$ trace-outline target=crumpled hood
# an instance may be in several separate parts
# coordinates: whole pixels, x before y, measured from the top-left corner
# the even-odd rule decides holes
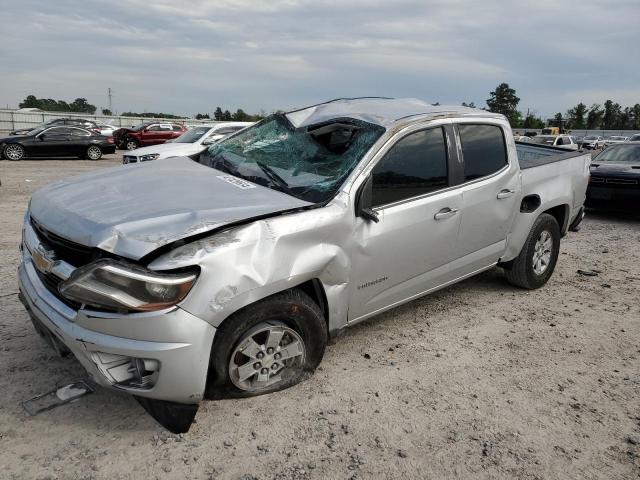
[[[186,157],[180,157],[151,162],[117,167],[98,171],[53,183],[35,192],[30,203],[30,214],[40,225],[58,235],[82,245],[93,247],[136,260],[171,242],[254,217],[312,205],[288,195],[232,176],[197,163]]]

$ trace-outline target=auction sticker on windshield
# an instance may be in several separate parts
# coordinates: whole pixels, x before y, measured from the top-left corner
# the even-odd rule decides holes
[[[252,183],[236,177],[229,175],[222,175],[216,177],[227,182],[239,188],[244,189],[249,189],[257,187]]]

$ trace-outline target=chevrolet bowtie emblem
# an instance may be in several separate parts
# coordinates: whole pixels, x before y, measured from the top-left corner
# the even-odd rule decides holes
[[[46,250],[40,246],[38,246],[33,250],[32,255],[32,259],[35,266],[40,272],[45,273],[50,272],[53,267],[55,263],[54,252]]]

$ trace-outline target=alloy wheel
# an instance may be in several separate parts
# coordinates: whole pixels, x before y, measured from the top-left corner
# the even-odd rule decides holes
[[[551,260],[553,245],[553,239],[551,233],[544,229],[539,236],[534,247],[533,262],[533,269],[536,275],[541,275],[546,271]]]
[[[266,322],[258,325],[246,333],[238,343],[231,355],[229,366],[229,376],[232,382],[237,388],[249,392],[256,392],[266,389],[287,378],[290,372],[304,364],[306,352],[304,342],[298,333],[281,322]]]
[[[102,155],[101,149],[99,147],[95,146],[90,146],[87,150],[87,157],[91,160],[99,160]]]
[[[24,154],[24,150],[22,146],[15,144],[10,144],[5,148],[4,155],[10,160],[19,160],[23,158]]]

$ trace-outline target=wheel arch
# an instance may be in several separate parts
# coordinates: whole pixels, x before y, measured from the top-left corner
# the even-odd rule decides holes
[[[562,204],[549,208],[539,214],[545,213],[549,214],[555,218],[560,228],[561,236],[565,236],[568,229],[570,206],[567,204]]]

